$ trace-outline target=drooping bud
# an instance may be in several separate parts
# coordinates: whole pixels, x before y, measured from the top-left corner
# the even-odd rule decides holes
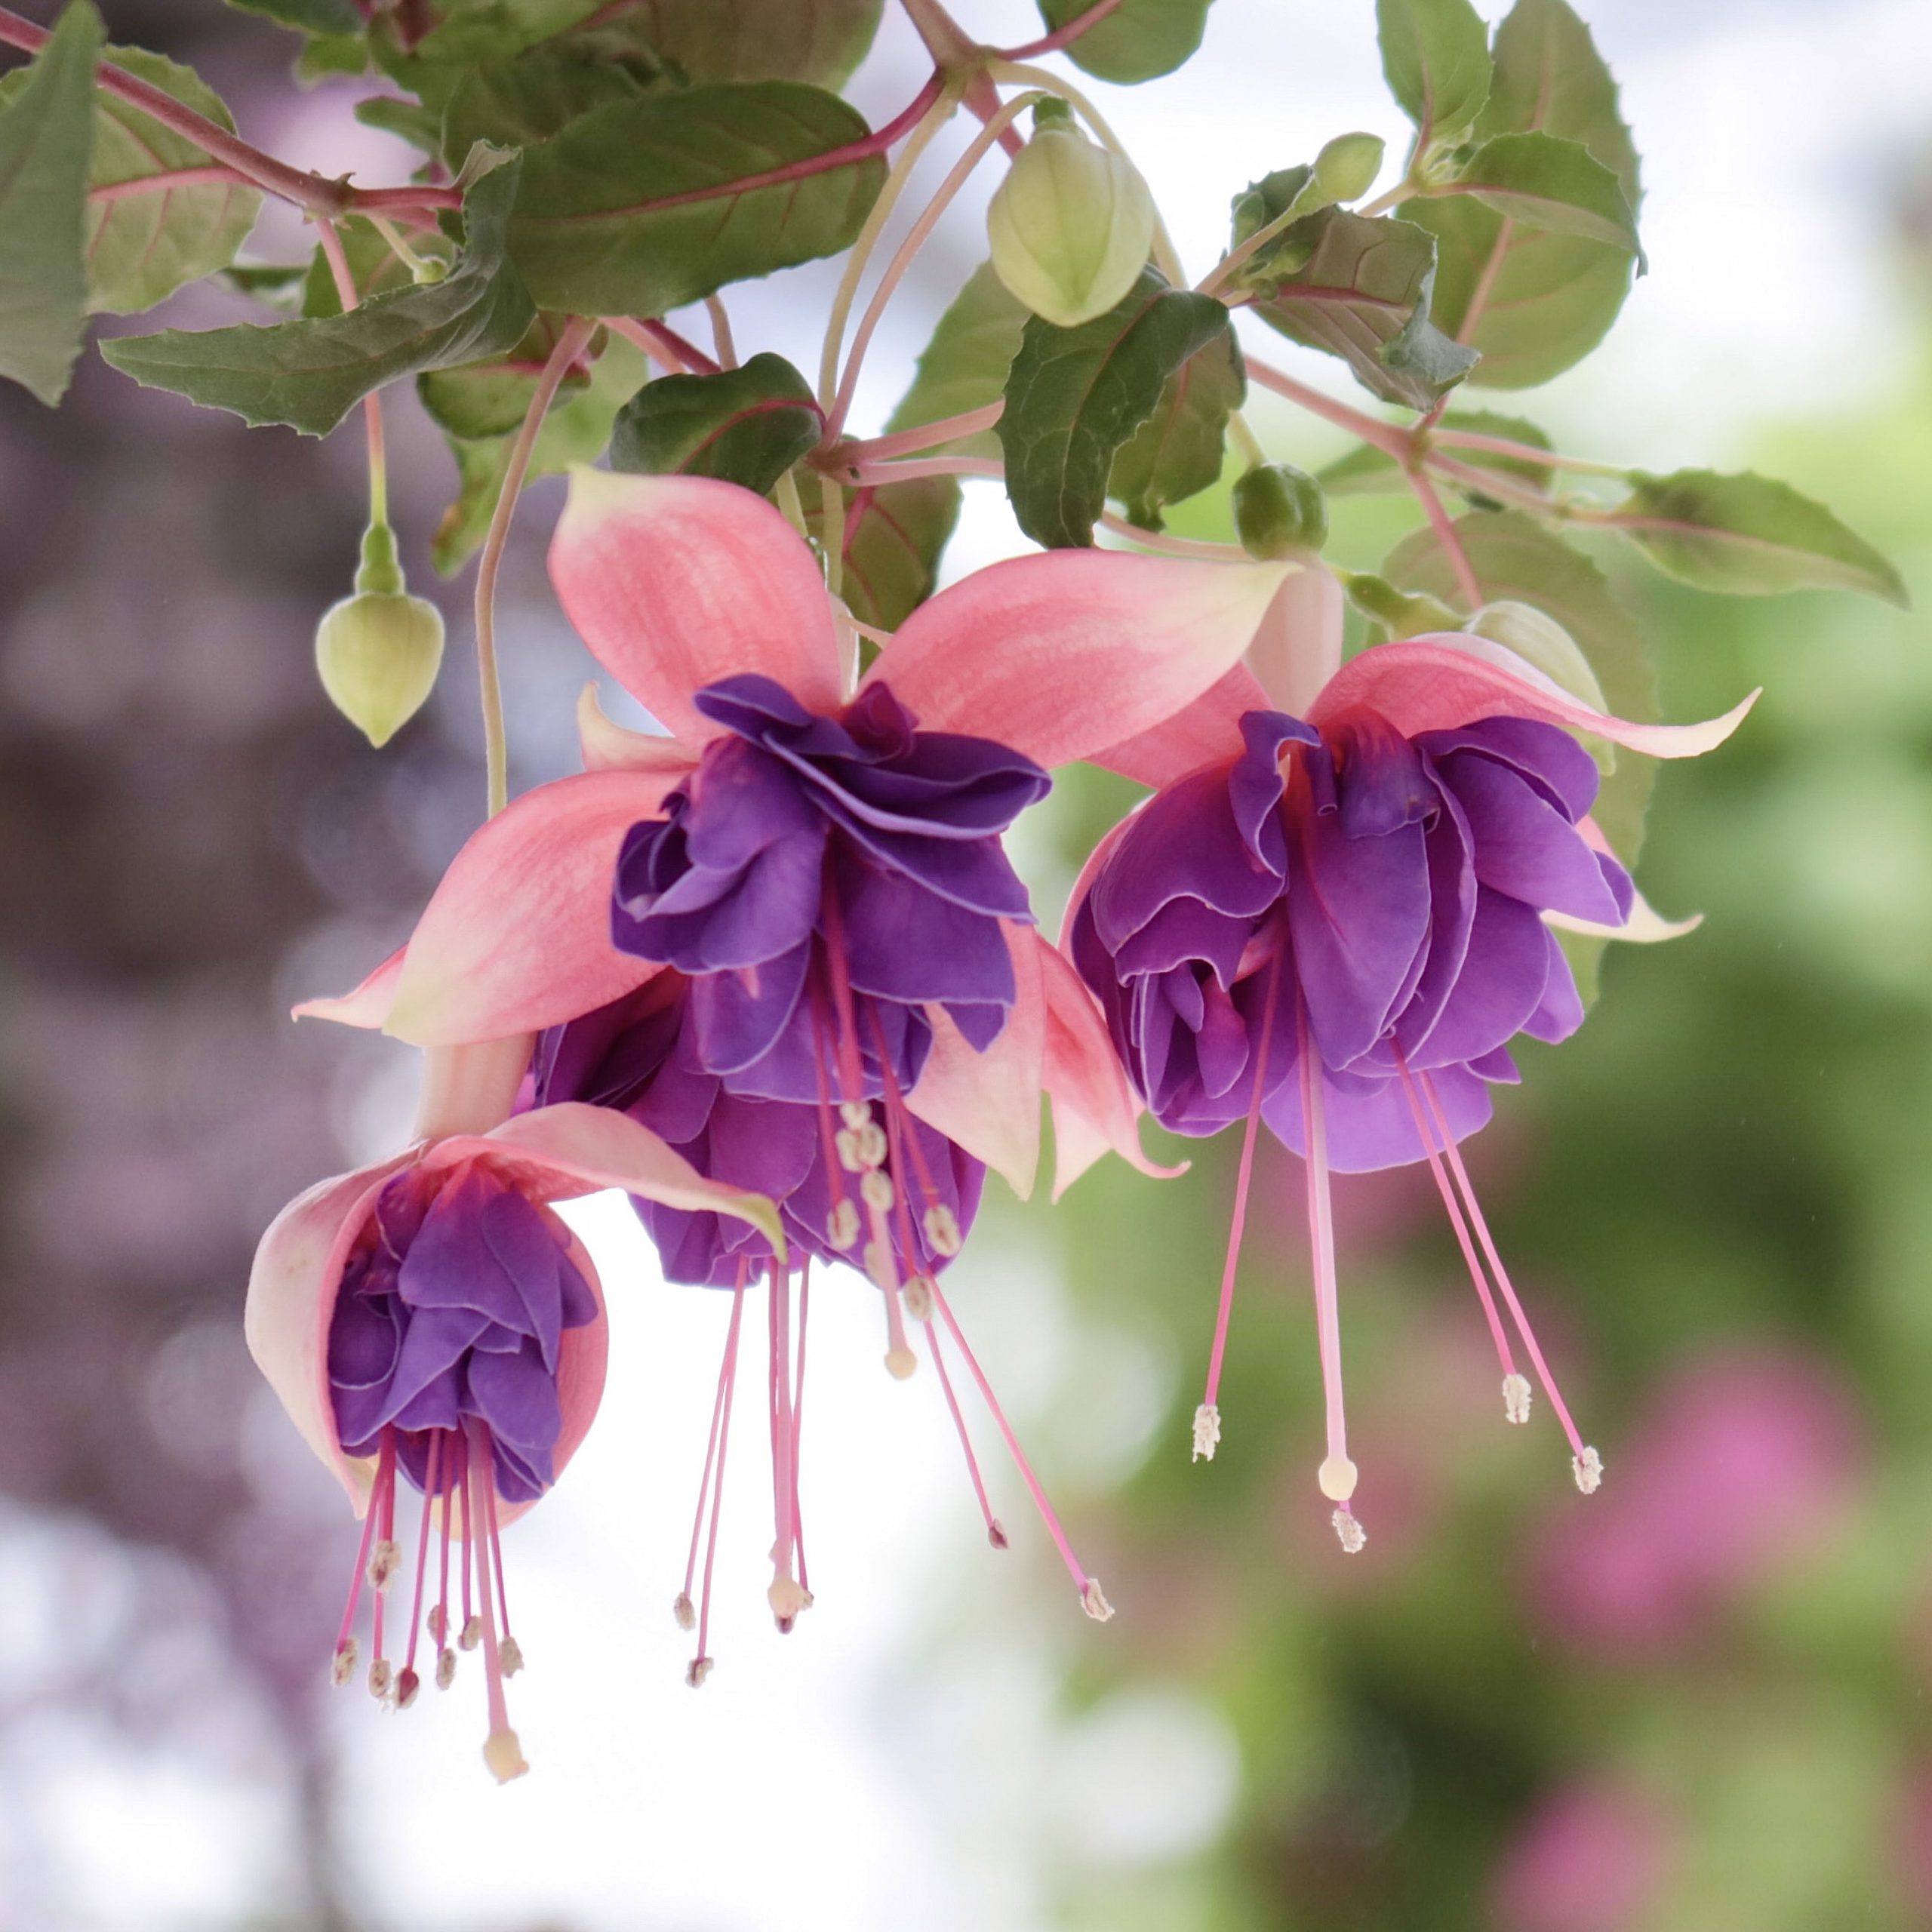
[[[1324,494],[1314,478],[1291,464],[1259,464],[1238,478],[1232,493],[1235,524],[1241,544],[1251,555],[1266,561],[1292,558],[1320,550],[1328,534]]]
[[[1325,144],[1318,153],[1314,165],[1315,178],[1322,195],[1331,203],[1350,202],[1367,191],[1381,168],[1384,152],[1384,141],[1372,134],[1355,132],[1337,137]]]
[[[407,594],[395,561],[394,535],[386,525],[376,525],[366,534],[355,595],[336,604],[324,617],[316,633],[315,654],[320,678],[331,703],[378,748],[420,709],[434,687],[444,648],[444,620],[434,605]]]
[[[1043,103],[1032,139],[1015,159],[989,208],[987,222],[993,266],[1001,281],[1014,297],[1045,320],[1061,328],[1073,328],[1106,312],[1128,294],[1146,263],[1155,231],[1156,209],[1147,185],[1131,162],[1088,139],[1056,103]]]

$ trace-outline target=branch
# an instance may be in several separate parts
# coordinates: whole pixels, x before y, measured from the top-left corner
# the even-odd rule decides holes
[[[718,361],[660,321],[620,317],[601,318],[605,326],[638,347],[676,373],[716,374],[721,370]]]
[[[1247,372],[1254,380],[1306,411],[1355,435],[1407,466],[1414,454],[1414,438],[1410,430],[1370,415],[1295,380],[1272,366],[1248,355],[1245,358]]]
[[[1432,485],[1420,470],[1412,469],[1407,473],[1410,486],[1420,503],[1457,577],[1459,586],[1472,611],[1481,606],[1484,600],[1482,586],[1453,523]]]
[[[1098,0],[1062,27],[1038,39],[1016,48],[1000,51],[1000,57],[1011,60],[1029,60],[1044,54],[1060,51],[1072,44],[1116,11],[1122,0]]]
[[[832,452],[833,463],[837,466],[886,460],[935,448],[957,438],[993,428],[1003,414],[1004,399],[977,409],[872,438],[848,442]]]

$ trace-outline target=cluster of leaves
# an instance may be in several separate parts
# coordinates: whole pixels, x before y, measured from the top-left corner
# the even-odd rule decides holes
[[[229,117],[193,74],[149,53],[106,49],[90,0],[74,0],[38,58],[0,83],[0,368],[52,402],[66,385],[89,313],[145,309],[194,279],[217,273],[284,311],[267,324],[116,338],[106,359],[140,381],[263,423],[324,435],[374,391],[408,377],[453,450],[459,488],[433,546],[439,568],[454,571],[480,544],[554,352],[572,318],[595,321],[534,433],[529,475],[605,457],[617,468],[714,475],[801,503],[814,535],[839,547],[842,589],[863,623],[894,626],[931,589],[960,504],[955,476],[856,466],[798,369],[769,351],[723,369],[685,344],[687,371],[653,380],[632,337],[725,287],[851,248],[880,197],[901,124],[875,133],[839,95],[877,29],[884,0],[238,0],[302,34],[301,72],[371,78],[360,114],[420,149],[420,205],[312,178],[311,211],[334,221],[358,300],[346,309],[328,263],[236,266],[261,195],[218,152]],[[1441,626],[1503,598],[1533,604],[1568,632],[1582,676],[1617,706],[1645,709],[1642,646],[1574,530],[1614,531],[1670,574],[1734,593],[1831,584],[1899,596],[1890,565],[1821,507],[1757,476],[1627,475],[1620,500],[1573,493],[1543,432],[1521,417],[1445,408],[1458,385],[1522,389],[1571,368],[1604,337],[1642,268],[1638,159],[1611,75],[1568,0],[1518,0],[1492,34],[1466,0],[1377,0],[1387,85],[1415,131],[1399,182],[1371,200],[1383,143],[1349,134],[1235,195],[1228,254],[1198,290],[1182,286],[1164,245],[1112,309],[1069,328],[1029,313],[986,264],[940,319],[889,432],[1000,408],[997,426],[925,452],[997,460],[1019,527],[1043,546],[1088,545],[1109,515],[1146,531],[1222,480],[1248,378],[1232,321],[1244,307],[1289,340],[1337,358],[1374,398],[1401,413],[1321,477],[1329,491],[1445,491],[1467,506],[1457,522],[1438,515],[1352,587],[1377,633]],[[1124,0],[1064,44],[1069,57],[1103,79],[1137,83],[1172,71],[1199,43],[1209,0]],[[1627,847],[1641,811],[1634,772],[1607,806]],[[1050,34],[1081,23],[1079,0],[1041,0]],[[140,86],[192,112],[154,118]]]

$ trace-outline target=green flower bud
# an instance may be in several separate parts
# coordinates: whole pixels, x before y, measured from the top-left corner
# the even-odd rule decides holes
[[[435,605],[400,592],[361,590],[334,606],[322,618],[315,636],[316,663],[324,688],[338,710],[380,748],[419,709],[434,687],[444,648],[444,623]]]
[[[1454,632],[1461,622],[1455,611],[1426,594],[1411,595],[1402,592],[1383,577],[1365,573],[1342,574],[1350,601],[1394,641],[1430,633]]]
[[[1131,163],[1090,140],[1076,128],[1052,118],[1040,126],[1010,168],[988,209],[987,226],[994,268],[1008,291],[1032,311],[1057,327],[1072,328],[1106,312],[1128,294],[1146,263],[1155,226],[1155,207],[1145,182]]]
[[[1291,464],[1260,465],[1244,474],[1235,485],[1232,496],[1235,521],[1240,541],[1250,555],[1261,559],[1278,559],[1320,549],[1327,539],[1327,524],[1324,494],[1314,477]]]
[[[1367,133],[1353,133],[1336,137],[1322,147],[1315,164],[1315,177],[1323,195],[1330,202],[1349,202],[1367,192],[1381,169],[1385,145],[1380,138]]]

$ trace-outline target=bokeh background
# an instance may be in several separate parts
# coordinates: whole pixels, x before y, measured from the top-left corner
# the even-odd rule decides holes
[[[931,1378],[890,1383],[868,1293],[848,1278],[816,1297],[804,1477],[817,1607],[783,1641],[763,1611],[758,1443],[734,1460],[713,1678],[694,1697],[672,1619],[725,1305],[661,1283],[621,1203],[577,1210],[613,1294],[612,1394],[589,1447],[507,1551],[530,1669],[512,1688],[534,1776],[501,1792],[482,1773],[474,1682],[395,1718],[324,1681],[354,1531],[247,1362],[238,1315],[252,1243],[284,1198],[405,1131],[414,1069],[393,1044],[288,1023],[291,998],[346,985],[396,941],[481,800],[463,584],[449,588],[452,657],[432,711],[378,756],[328,711],[309,663],[315,617],[346,587],[363,506],[355,436],[316,446],[143,394],[94,364],[60,415],[0,396],[0,1932],[1804,1932],[1932,1924],[1932,667],[1919,618],[1823,595],[1746,605],[1677,590],[1607,558],[1652,633],[1666,714],[1709,715],[1760,682],[1767,695],[1732,746],[1660,777],[1641,877],[1660,908],[1707,915],[1690,939],[1611,958],[1590,1023],[1560,1050],[1535,1050],[1472,1158],[1493,1223],[1610,1476],[1580,1500],[1551,1420],[1505,1429],[1482,1327],[1425,1174],[1341,1183],[1343,1327],[1369,1550],[1343,1559],[1313,1491],[1318,1381],[1292,1161],[1263,1157],[1214,1466],[1186,1457],[1232,1183],[1230,1146],[1165,1187],[1098,1171],[1057,1211],[997,1200],[958,1272],[955,1300],[1120,1616],[1088,1623],[982,1428],[1012,1553],[989,1554]],[[1834,503],[1932,597],[1932,20],[1920,0],[1597,0],[1587,8],[1646,155],[1651,272],[1602,354],[1527,405],[1565,446],[1651,466],[1761,464]],[[1213,259],[1229,192],[1352,125],[1395,136],[1364,0],[1218,0],[1201,55],[1176,79],[1106,98],[1197,268]],[[349,118],[353,88],[294,92],[279,32],[206,0],[106,0],[113,32],[196,64],[264,144],[314,164],[397,179],[405,159]],[[591,666],[561,623],[541,571],[554,484],[528,501],[506,574],[504,625],[518,782],[571,768],[570,703]],[[921,271],[869,369],[861,423],[888,408],[930,321],[980,254],[970,204]],[[1121,794],[1070,783],[1026,831],[1022,860],[1051,909]],[[809,361],[816,269],[733,297],[739,339]],[[433,433],[398,408],[397,487],[417,578],[449,478]],[[857,88],[875,115],[911,91],[917,48],[891,20]],[[1016,547],[995,491],[972,485],[955,570]],[[1396,508],[1349,506],[1333,553],[1362,567],[1407,526]],[[1258,411],[1272,448],[1312,467],[1340,447],[1320,426]],[[1029,32],[1019,0],[962,0],[989,40]],[[300,233],[265,222],[255,253],[293,260]],[[224,297],[196,293],[174,319],[226,319]]]

